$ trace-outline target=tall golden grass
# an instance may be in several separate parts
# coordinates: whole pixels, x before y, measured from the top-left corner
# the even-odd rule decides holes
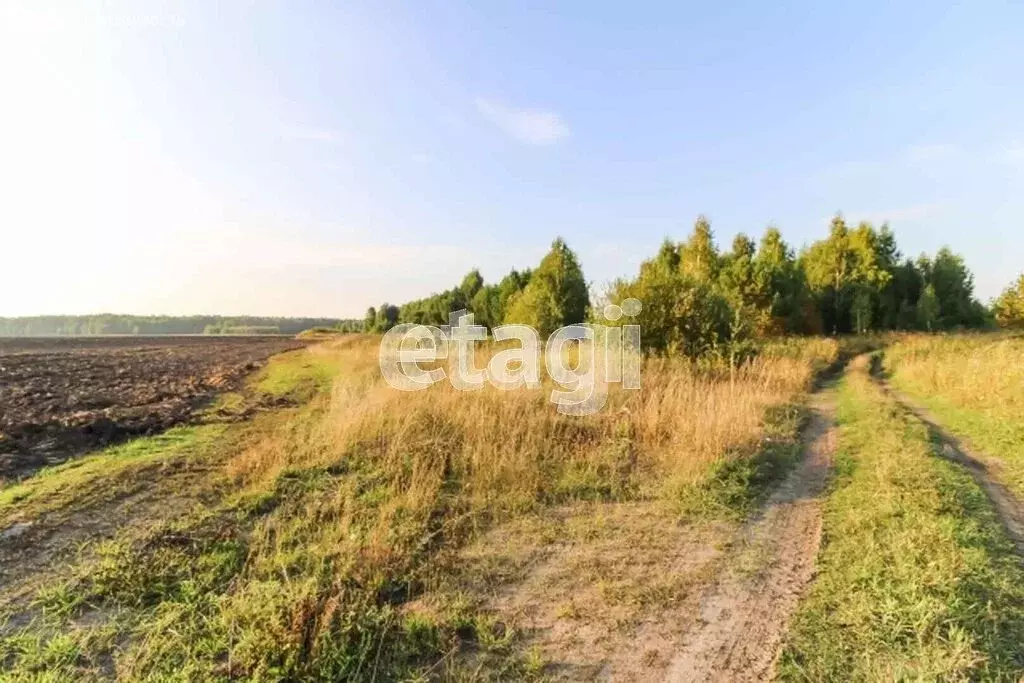
[[[545,506],[587,500],[673,499],[683,488],[701,481],[719,462],[754,457],[765,445],[772,408],[796,402],[809,388],[817,371],[836,360],[838,345],[825,339],[778,343],[732,373],[727,366],[651,357],[643,362],[641,390],[612,387],[604,410],[584,417],[561,415],[549,400],[550,379],[540,389],[501,391],[489,386],[474,392],[457,391],[444,381],[420,392],[400,392],[384,384],[376,361],[379,338],[365,337],[323,345],[316,352],[342,369],[330,393],[299,417],[292,417],[229,462],[229,472],[250,491],[273,497],[276,507],[250,533],[245,573],[222,610],[232,629],[247,633],[260,648],[312,641],[307,661],[330,661],[338,644],[338,628],[368,629],[348,623],[353,614],[373,615],[393,624],[379,597],[395,585],[408,586],[446,576],[445,559],[483,525]],[[241,646],[234,648],[235,661],[257,667],[267,655]]]
[[[767,409],[791,402],[808,389],[814,373],[837,356],[836,343],[828,340],[804,340],[771,346],[760,356],[731,374],[725,366],[700,365],[676,359],[650,358],[643,361],[641,390],[626,390],[612,384],[606,407],[597,414],[580,417],[559,414],[548,398],[553,386],[546,378],[541,388],[502,391],[488,385],[474,392],[457,391],[446,381],[419,392],[400,392],[383,383],[377,365],[377,339],[372,337],[321,346],[317,353],[333,354],[342,369],[327,400],[310,419],[281,434],[274,434],[230,462],[231,473],[249,482],[266,481],[291,468],[326,467],[353,457],[373,463],[388,479],[396,492],[433,499],[446,481],[458,481],[460,498],[469,509],[519,509],[551,499],[600,496],[614,498],[653,495],[667,486],[695,481],[713,461],[749,455],[763,437]]]
[[[902,386],[922,395],[940,395],[943,399],[961,406],[1000,412],[1013,417],[1024,416],[1024,336],[999,336],[979,334],[937,336],[927,335],[907,335],[899,338],[886,352],[887,361]]]

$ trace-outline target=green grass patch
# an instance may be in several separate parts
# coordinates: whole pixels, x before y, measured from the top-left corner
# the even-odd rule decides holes
[[[227,425],[209,425],[177,427],[158,435],[140,438],[42,470],[25,480],[0,490],[0,527],[15,517],[22,520],[34,518],[44,512],[69,508],[88,500],[98,500],[128,493],[138,484],[137,476],[143,469],[177,466],[205,457],[218,445],[222,445]]]
[[[780,666],[781,679],[806,681],[833,680],[1018,680],[1024,667],[1024,571],[987,498],[965,471],[933,453],[926,428],[881,392],[860,367],[840,387],[838,475],[826,507],[818,576],[794,619]]]
[[[1024,500],[1024,415],[1016,414],[1008,415],[1000,411],[978,407],[970,408],[958,405],[946,396],[919,392],[911,385],[901,382],[897,374],[894,384],[909,396],[932,412],[944,430],[968,442],[972,448],[978,449],[982,454],[999,459],[998,475],[1000,480],[1020,498]],[[1024,401],[1024,387],[1020,388]]]
[[[738,520],[747,517],[763,502],[774,486],[780,482],[799,459],[802,447],[800,433],[807,416],[806,407],[801,405],[783,405],[768,409],[764,419],[764,435],[761,441],[742,452],[727,455],[715,461],[697,481],[674,487],[667,497],[671,505],[682,517],[690,519],[719,519]]]
[[[314,347],[281,354],[271,357],[268,363],[255,379],[252,385],[256,391],[277,398],[287,398],[301,402],[309,399],[316,394],[327,391],[340,370],[341,365],[336,354],[322,353]]]
[[[437,571],[435,539],[460,537],[456,522],[444,519],[451,501],[443,483],[425,510],[403,502],[404,484],[385,475],[377,463],[354,452],[336,465],[285,469],[262,491],[252,491],[187,517],[93,544],[71,569],[70,578],[50,581],[36,595],[34,605],[39,615],[31,625],[0,636],[0,660],[12,680],[87,680],[109,676],[112,666],[123,680],[426,680],[439,677],[461,680],[529,680],[534,664],[513,651],[514,631],[475,610],[473,602],[452,600],[442,609],[425,615],[406,611],[402,606],[415,595],[427,575]]]

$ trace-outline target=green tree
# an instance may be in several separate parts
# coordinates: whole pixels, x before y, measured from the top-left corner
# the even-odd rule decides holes
[[[376,309],[372,306],[368,308],[364,317],[364,330],[367,332],[374,332],[378,331],[376,327],[377,315]]]
[[[374,326],[375,331],[382,332],[386,332],[396,325],[399,321],[399,307],[386,303],[376,309],[376,316]]]
[[[763,304],[759,284],[756,280],[754,270],[755,244],[744,234],[740,233],[734,238],[731,251],[722,258],[720,264],[719,283],[725,291],[734,293],[736,297],[745,303],[753,306]]]
[[[678,246],[679,260],[678,269],[685,275],[696,282],[706,284],[712,284],[717,282],[720,264],[720,257],[714,241],[714,236],[710,223],[702,214],[695,222],[694,229],[688,240]]]
[[[561,238],[557,238],[521,293],[513,296],[510,301],[507,322],[531,325],[545,337],[564,325],[581,323],[585,320],[589,303],[589,295],[583,273],[576,256]]]
[[[798,265],[793,252],[783,239],[779,230],[774,227],[768,227],[763,235],[753,263],[756,288],[768,298],[770,322],[769,332],[773,334],[808,332],[817,329],[818,325],[807,319],[806,304],[810,303],[805,276]]]
[[[828,327],[834,334],[852,331],[865,331],[869,327],[875,311],[881,308],[882,293],[891,280],[897,254],[893,236],[886,225],[880,233],[867,223],[862,223],[854,230],[849,230],[841,216],[837,215],[832,221],[828,238],[813,245],[803,259],[809,285],[819,301],[819,310]]]
[[[913,329],[917,327],[916,304],[920,297],[925,285],[924,279],[917,265],[911,259],[907,259],[893,269],[893,276],[883,293],[881,326],[887,329]]]
[[[937,254],[931,265],[930,281],[939,304],[938,325],[944,329],[965,326],[970,327],[979,326],[984,323],[984,313],[980,304],[974,299],[973,292],[974,286],[973,277],[967,268],[962,257],[954,253],[948,247],[943,247]]]
[[[886,224],[877,232],[870,223],[862,222],[850,235],[849,246],[854,255],[851,291],[851,321],[855,330],[860,334],[870,330],[876,310],[881,318],[882,296],[892,279],[898,256],[894,237]]]
[[[892,329],[900,327],[900,313],[907,301],[905,285],[910,284],[904,279],[906,264],[897,246],[895,235],[886,222],[878,231],[875,245],[876,257],[881,268],[890,275],[878,290],[874,303],[876,326],[885,329]],[[916,292],[909,298],[909,302],[915,302],[920,292]]]
[[[663,269],[668,273],[677,272],[680,266],[680,246],[673,243],[670,239],[666,237],[652,263],[651,267],[655,267]]]
[[[731,251],[720,259],[719,279],[718,283],[720,292],[726,297],[732,310],[731,327],[731,337],[768,334],[771,322],[771,295],[768,288],[769,283],[757,277],[755,266],[756,247],[751,239],[741,233],[734,238]]]
[[[532,270],[528,269],[521,271],[513,270],[505,276],[498,285],[498,315],[497,322],[502,322],[506,320],[512,298],[520,294],[530,282],[532,275]]]
[[[469,310],[474,314],[476,323],[490,328],[500,324],[502,319],[501,314],[499,296],[499,289],[497,285],[482,286],[473,297],[469,304]]]
[[[854,324],[854,331],[858,334],[864,334],[870,330],[872,326],[872,313],[873,309],[872,292],[867,286],[859,286],[854,294],[851,308]]]
[[[821,313],[827,327],[834,334],[849,331],[849,302],[855,264],[855,256],[850,244],[849,231],[842,217],[838,215],[832,219],[829,236],[824,240],[814,243],[804,256],[803,263],[809,286],[819,301]]]
[[[637,318],[622,317],[608,325],[641,324],[644,348],[672,355],[680,355],[694,359],[717,353],[727,355],[732,332],[733,311],[725,297],[709,284],[696,281],[681,272],[670,272],[648,261],[649,268],[641,268],[641,274],[635,281],[620,280],[612,284],[607,296],[610,303],[621,304],[626,298],[634,298],[642,302],[643,308]]]
[[[484,281],[478,269],[472,269],[463,279],[459,289],[465,302],[470,302],[484,285]]]

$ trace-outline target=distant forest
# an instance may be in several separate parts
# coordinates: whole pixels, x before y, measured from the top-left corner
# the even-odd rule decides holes
[[[363,321],[326,318],[261,317],[251,316],[145,316],[106,314],[90,315],[61,315],[0,318],[0,337],[40,336],[158,335],[181,334],[293,334],[315,327],[338,329],[342,331],[360,331]]]

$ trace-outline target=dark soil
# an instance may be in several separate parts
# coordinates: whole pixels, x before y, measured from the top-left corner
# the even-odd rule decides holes
[[[245,377],[263,365],[270,355],[304,346],[301,342],[285,337],[182,337],[129,337],[0,339],[0,481],[24,476],[44,466],[59,463],[75,455],[137,435],[151,434],[191,420],[197,410],[218,393],[239,387]]]

